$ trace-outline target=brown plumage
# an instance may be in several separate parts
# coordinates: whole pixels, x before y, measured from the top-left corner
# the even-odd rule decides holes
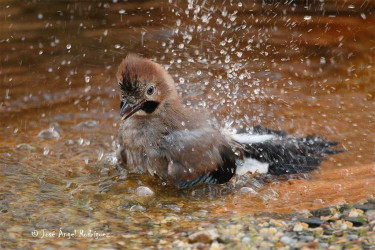
[[[149,172],[178,187],[186,187],[198,182],[221,183],[228,181],[235,174],[235,158],[230,146],[222,134],[213,128],[205,116],[181,105],[173,80],[169,74],[159,65],[147,59],[141,58],[130,54],[119,66],[117,76],[122,95],[122,105],[121,114],[124,120],[119,131],[120,157],[130,172]]]
[[[167,182],[180,188],[185,188],[201,182],[219,184],[229,181],[236,172],[237,167],[246,167],[252,169],[257,166],[266,167],[266,172],[273,174],[289,174],[312,171],[318,167],[324,155],[337,153],[342,151],[331,149],[338,143],[326,141],[318,137],[311,137],[297,138],[289,136],[284,131],[275,131],[260,127],[253,128],[251,134],[225,135],[214,127],[204,114],[192,110],[181,105],[172,77],[160,65],[149,60],[133,55],[128,55],[119,66],[117,74],[118,81],[121,92],[121,109],[120,113],[122,120],[119,132],[119,141],[120,147],[118,152],[119,158],[128,171],[139,173],[149,172],[152,176],[157,176]],[[237,157],[234,151],[239,153]]]

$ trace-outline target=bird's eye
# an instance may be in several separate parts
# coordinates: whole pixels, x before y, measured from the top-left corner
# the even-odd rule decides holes
[[[148,94],[146,95],[153,95],[155,91],[155,87],[153,86],[152,86],[148,88],[146,93]]]

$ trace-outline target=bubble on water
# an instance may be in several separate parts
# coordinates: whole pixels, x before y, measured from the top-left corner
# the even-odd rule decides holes
[[[180,49],[183,49],[184,48],[184,44],[182,43],[178,45],[179,50]]]
[[[59,133],[58,132],[53,129],[55,128],[48,128],[50,129],[46,129],[39,132],[38,137],[41,138],[50,138],[59,139],[60,137]]]
[[[181,20],[179,18],[176,22],[176,25],[179,26],[181,25]]]
[[[114,47],[117,49],[120,49],[122,47],[118,44],[117,43]]]
[[[85,76],[85,82],[88,83],[90,82],[91,77],[89,76]],[[85,92],[87,92],[86,89]],[[91,87],[90,86],[90,88],[91,88]]]
[[[237,57],[241,58],[242,56],[242,52],[238,52],[236,53]]]
[[[326,64],[326,60],[325,57],[321,57],[320,60],[320,64]]]
[[[40,50],[38,54],[40,55],[44,54],[43,53],[42,49],[41,52]]]
[[[25,143],[20,143],[22,144],[18,144],[17,146],[14,147],[18,150],[25,151],[30,151],[35,150],[33,149],[35,148],[30,145]]]
[[[106,29],[103,33],[104,36],[107,36],[108,34],[108,30]]]
[[[362,19],[366,20],[366,16],[365,13],[361,13],[360,15]]]
[[[180,84],[184,84],[185,80],[183,77],[180,77],[179,80]]]
[[[48,68],[48,72],[50,73],[54,71],[53,70],[52,68]]]
[[[310,16],[304,16],[304,20],[308,21],[312,19],[312,17]]]
[[[123,9],[121,9],[120,11],[119,9],[119,14],[125,14],[127,12]]]
[[[200,75],[201,75],[202,72],[199,70],[197,72],[198,77]]]
[[[39,20],[43,19],[43,14],[42,13],[38,13],[37,17],[38,17]]]
[[[72,44],[67,44],[66,47],[66,49],[70,50],[72,46],[70,45]]]
[[[238,6],[238,7],[242,7],[243,6],[241,1],[240,3],[239,1]]]
[[[99,123],[98,121],[94,120],[88,120],[80,123],[76,126],[74,128],[84,129],[85,128],[92,128],[96,127]]]

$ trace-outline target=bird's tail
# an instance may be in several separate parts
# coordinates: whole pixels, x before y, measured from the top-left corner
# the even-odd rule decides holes
[[[240,152],[239,157],[239,165],[237,173],[249,171],[253,172],[257,171],[261,173],[269,173],[275,175],[305,173],[312,171],[318,168],[327,155],[335,154],[346,151],[345,149],[335,149],[334,147],[340,144],[339,142],[332,142],[316,136],[300,137],[294,137],[289,135],[283,131],[272,130],[261,126],[253,127],[251,133],[238,133],[231,136],[233,141],[237,144],[237,148]],[[260,167],[260,170],[255,168]]]

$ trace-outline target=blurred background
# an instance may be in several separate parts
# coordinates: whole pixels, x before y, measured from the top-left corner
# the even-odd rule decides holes
[[[40,239],[29,240],[32,229],[72,227],[98,228],[116,233],[124,229],[125,222],[128,234],[139,233],[138,223],[148,217],[168,213],[187,217],[203,209],[219,216],[229,216],[233,213],[290,212],[358,201],[375,196],[375,13],[375,2],[370,0],[270,1],[212,1],[206,0],[120,1],[12,1],[0,0],[0,184],[0,234],[7,247],[40,243]],[[129,53],[136,53],[163,65],[172,74],[184,104],[205,109],[226,128],[262,125],[275,129],[283,129],[294,135],[317,135],[342,143],[348,152],[330,157],[316,173],[288,180],[260,180],[256,178],[244,184],[254,190],[251,196],[239,194],[236,188],[213,189],[206,187],[197,190],[180,192],[159,186],[151,187],[157,191],[153,200],[145,202],[134,198],[134,188],[149,182],[141,177],[125,178],[115,170],[116,159],[115,155],[117,131],[119,126],[119,96],[115,74],[119,63]],[[203,212],[187,224],[197,226],[206,223],[215,216]],[[149,239],[138,239],[142,244]],[[66,241],[71,247],[75,241]]]

